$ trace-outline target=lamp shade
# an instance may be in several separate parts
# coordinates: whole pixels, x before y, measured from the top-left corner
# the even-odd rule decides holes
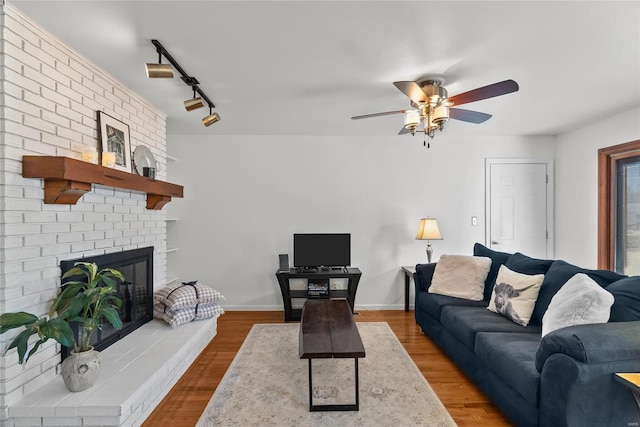
[[[442,106],[435,107],[434,111],[433,120],[434,123],[438,124],[445,121],[449,120],[449,108],[446,106],[440,105]]]
[[[420,220],[420,224],[418,233],[415,239],[418,240],[441,240],[443,239],[438,227],[436,218],[424,218]]]
[[[404,126],[405,128],[409,128],[416,127],[420,125],[420,115],[419,111],[415,110],[409,110],[404,113]]]

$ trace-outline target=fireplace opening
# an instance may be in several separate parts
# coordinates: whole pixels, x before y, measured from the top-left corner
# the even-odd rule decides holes
[[[153,319],[153,247],[147,247],[138,249],[78,259],[61,261],[61,275],[63,275],[72,268],[76,262],[93,262],[97,264],[99,269],[112,268],[120,271],[124,275],[125,281],[116,280],[116,295],[123,301],[119,313],[123,325],[122,329],[116,330],[106,321],[94,333],[91,339],[91,344],[96,350],[101,351],[113,344],[149,321]],[[72,349],[62,347],[62,361],[67,357]],[[78,335],[77,324],[72,326],[77,341]],[[80,279],[72,277],[64,280],[62,288],[67,281]]]

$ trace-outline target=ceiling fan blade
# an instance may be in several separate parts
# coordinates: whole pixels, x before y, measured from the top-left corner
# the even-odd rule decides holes
[[[478,124],[482,123],[486,121],[492,117],[492,115],[485,113],[470,110],[454,108],[450,108],[449,111],[450,118],[462,121]]]
[[[513,80],[507,80],[482,87],[448,98],[451,101],[456,105],[460,105],[481,100],[503,95],[518,91],[520,86]]]
[[[399,81],[393,83],[398,89],[411,99],[414,103],[418,104],[426,102],[429,98],[427,96],[417,83],[413,81]]]
[[[396,110],[394,111],[383,112],[364,115],[356,116],[351,117],[352,120],[356,120],[361,119],[370,118],[388,115],[399,114],[405,113],[408,110]]]
[[[408,128],[403,127],[399,133],[397,134],[399,135],[410,134],[411,132],[412,131]]]

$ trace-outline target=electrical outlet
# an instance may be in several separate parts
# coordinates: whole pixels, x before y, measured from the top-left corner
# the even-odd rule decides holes
[[[471,224],[472,226],[476,226],[478,225],[478,221],[476,216],[472,216],[471,220]]]

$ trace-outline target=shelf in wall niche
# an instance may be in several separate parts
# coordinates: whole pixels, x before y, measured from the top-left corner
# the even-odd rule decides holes
[[[166,280],[166,285],[169,285],[178,281],[178,277],[168,277]]]
[[[168,155],[166,155],[166,157],[167,161],[174,162],[178,162],[179,160],[175,157]]]
[[[166,218],[165,221],[168,222],[176,222],[180,219],[176,218]]]
[[[165,252],[166,254],[176,252],[180,249],[176,247],[174,248],[167,248]]]
[[[183,186],[153,179],[130,173],[66,157],[48,156],[23,156],[22,175],[26,178],[44,178],[44,204],[65,204],[74,205],[86,193],[91,191],[93,184],[97,184],[147,193],[147,209],[160,210],[175,197],[183,198]]]

